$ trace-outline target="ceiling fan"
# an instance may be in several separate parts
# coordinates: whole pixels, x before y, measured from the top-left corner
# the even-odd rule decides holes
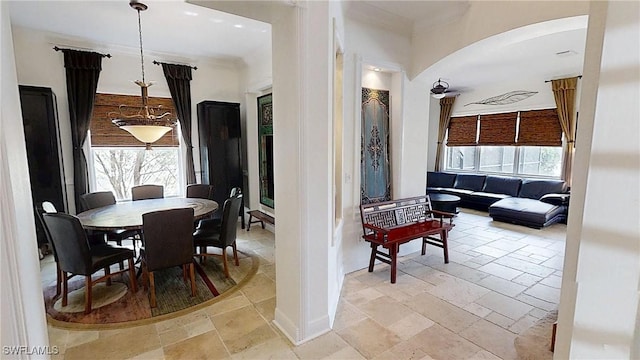
[[[441,99],[445,97],[448,93],[452,93],[456,91],[454,90],[449,88],[449,84],[446,82],[439,79],[439,80],[433,83],[432,88],[430,91],[433,98],[437,99]]]

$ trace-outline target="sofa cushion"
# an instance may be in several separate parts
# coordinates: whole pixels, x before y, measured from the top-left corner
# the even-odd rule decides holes
[[[522,181],[520,178],[497,176],[487,176],[482,192],[486,193],[503,194],[514,196],[518,196],[518,192]]]
[[[469,190],[452,188],[444,188],[442,189],[441,189],[440,193],[454,195],[458,196],[464,199],[468,198],[469,196],[473,191]]]
[[[427,172],[427,187],[438,188],[452,188],[454,184],[456,178],[456,174],[440,172]]]
[[[564,213],[566,207],[549,204],[536,200],[525,198],[510,197],[500,200],[489,206],[489,215],[496,220],[531,226],[539,228],[548,225],[553,222],[559,220]]]
[[[475,191],[481,191],[483,187],[486,177],[485,175],[465,174],[457,174],[456,179],[454,184],[454,188]]]
[[[544,194],[557,193],[562,193],[565,189],[565,182],[561,180],[539,180],[527,179],[522,181],[518,197],[539,200]]]

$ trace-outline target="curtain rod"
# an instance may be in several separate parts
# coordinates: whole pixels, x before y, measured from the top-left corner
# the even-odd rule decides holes
[[[549,83],[550,82],[554,80],[546,80],[545,83]],[[582,75],[578,75],[577,78],[580,79],[582,78]]]
[[[193,70],[197,70],[198,68],[195,66],[186,65],[180,64],[172,64],[174,65],[178,65],[187,66],[193,69]],[[164,62],[160,62],[156,60],[155,61],[154,59],[153,64],[158,65],[164,64],[162,63]],[[165,63],[168,64],[170,63]]]
[[[75,50],[77,49],[61,48],[57,47],[59,46],[55,46],[52,48],[56,51],[71,50]],[[95,52],[98,54],[102,56],[103,57],[111,58],[111,54],[104,54]],[[96,51],[91,51],[94,52]],[[89,50],[88,48],[87,50]]]

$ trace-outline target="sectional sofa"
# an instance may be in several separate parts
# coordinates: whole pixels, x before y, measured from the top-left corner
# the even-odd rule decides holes
[[[461,198],[460,206],[484,211],[488,211],[493,220],[507,222],[535,228],[541,228],[557,222],[566,222],[568,209],[569,197],[565,182],[560,180],[534,179],[527,179],[515,177],[474,174],[460,174],[440,172],[427,172],[427,193],[441,193],[455,195]]]

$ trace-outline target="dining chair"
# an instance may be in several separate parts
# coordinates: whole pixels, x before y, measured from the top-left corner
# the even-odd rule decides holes
[[[92,288],[94,284],[104,281],[109,287],[113,276],[129,272],[131,292],[136,292],[136,279],[133,260],[135,251],[125,248],[105,244],[98,246],[89,247],[88,238],[78,218],[72,215],[61,213],[44,213],[42,216],[49,233],[58,258],[62,277],[62,306],[67,306],[68,284],[68,274],[85,276],[85,314],[90,314],[92,302]],[[111,273],[110,266],[128,260],[128,268]],[[92,275],[100,269],[104,269],[104,275],[93,280]]]
[[[236,195],[226,200],[224,204],[222,221],[219,227],[215,227],[201,228],[196,230],[193,235],[195,249],[196,251],[195,256],[199,256],[202,264],[205,256],[222,256],[225,276],[229,278],[229,273],[227,261],[226,248],[232,247],[236,267],[239,263],[236,244],[237,226],[237,217],[242,201],[242,194],[235,193]],[[207,247],[215,247],[221,249],[221,254],[207,253]]]
[[[162,185],[153,185],[149,184],[147,185],[141,185],[135,186],[131,188],[132,198],[133,201],[139,200],[164,198],[164,189]]]
[[[143,246],[140,252],[142,261],[143,281],[145,291],[149,285],[150,307],[157,307],[155,287],[154,272],[160,270],[177,266],[182,266],[184,280],[186,281],[187,268],[189,273],[191,284],[191,296],[195,296],[196,292],[195,281],[195,274],[193,260],[193,226],[194,212],[193,208],[180,208],[151,212],[143,214]]]
[[[213,218],[211,219],[201,219],[198,223],[196,229],[211,229],[215,230],[220,228],[222,220],[221,218]],[[241,187],[236,187],[231,189],[230,193],[229,198],[232,198],[242,193]]]
[[[102,191],[100,192],[93,192],[84,194],[80,196],[80,201],[84,211],[90,210],[92,209],[116,204],[116,200],[112,191]],[[106,236],[107,241],[115,241],[118,246],[122,246],[122,241],[131,238],[135,245],[134,236],[140,233],[136,230],[113,229],[115,230],[103,231],[93,231],[94,233]]]
[[[56,265],[56,293],[54,297],[55,299],[61,295],[62,275],[62,271],[61,271],[57,253],[50,234],[48,229],[44,221],[43,216],[44,213],[57,213],[55,206],[51,202],[45,201],[41,205],[36,207],[36,211],[38,219],[44,231],[45,237],[52,251]]]
[[[186,189],[186,198],[194,198],[211,199],[214,193],[214,189],[212,185],[202,184],[189,184]]]

